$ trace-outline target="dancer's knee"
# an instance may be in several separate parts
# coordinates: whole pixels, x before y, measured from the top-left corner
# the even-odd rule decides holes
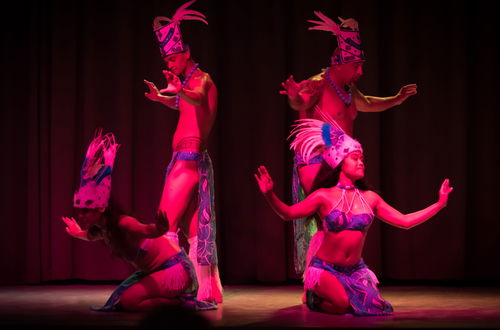
[[[140,305],[144,297],[144,296],[139,294],[136,289],[132,286],[124,291],[120,299],[120,306],[126,311],[136,311],[140,309]]]
[[[349,300],[344,288],[340,282],[332,275],[326,272],[322,272],[319,283],[315,286],[314,290],[315,294],[319,296],[322,299],[323,303],[319,305],[319,309],[325,309],[326,312],[342,313],[346,313],[349,309],[350,305]]]

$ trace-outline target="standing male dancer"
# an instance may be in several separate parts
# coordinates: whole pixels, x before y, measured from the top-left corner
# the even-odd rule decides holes
[[[358,22],[351,18],[344,20],[339,17],[340,25],[320,12],[314,12],[321,21],[308,21],[316,24],[308,29],[331,32],[337,37],[338,45],[331,58],[331,65],[320,73],[304,81],[297,83],[292,74],[282,85],[284,89],[280,93],[288,96],[290,106],[297,111],[299,119],[311,118],[326,121],[334,120],[348,135],[353,136],[353,126],[358,111],[367,112],[380,112],[402,103],[409,97],[417,93],[417,84],[410,84],[402,87],[395,96],[385,97],[364,96],[355,84],[362,74],[362,67],[365,59],[359,35]],[[323,163],[322,157],[318,156],[310,160],[304,160],[297,154],[294,159],[293,202],[297,203],[312,192],[316,180]],[[294,222],[296,246],[295,257],[295,266],[297,273],[302,273],[304,269],[305,255],[311,237],[316,231],[316,225],[311,219]]]
[[[168,167],[163,191],[159,207],[159,214],[166,212],[169,224],[167,236],[178,242],[178,227],[187,226],[188,238],[190,246],[189,255],[195,267],[200,287],[198,293],[198,300],[222,302],[222,289],[217,264],[216,235],[212,162],[206,150],[208,137],[214,124],[217,110],[217,89],[209,74],[201,70],[191,57],[190,49],[183,41],[179,26],[181,20],[199,20],[207,24],[204,14],[186,9],[195,1],[192,0],[181,6],[170,19],[165,17],[157,17],[154,21],[154,30],[160,46],[160,51],[168,70],[163,71],[168,84],[167,88],[160,90],[151,82],[144,80],[150,90],[144,95],[151,100],[159,102],[172,109],[179,111],[179,120],[172,140],[173,156]]]

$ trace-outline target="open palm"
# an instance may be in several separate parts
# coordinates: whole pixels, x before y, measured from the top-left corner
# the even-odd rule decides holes
[[[267,170],[265,166],[261,166],[257,169],[257,173],[255,174],[254,175],[256,179],[260,189],[263,194],[266,194],[273,191],[274,185],[273,181]]]
[[[439,193],[439,203],[441,203],[446,206],[447,204],[448,199],[448,195],[453,191],[453,186],[452,188],[449,184],[449,179],[445,179],[442,184]]]
[[[74,218],[72,218],[62,217],[63,222],[65,223],[67,227],[65,228],[67,233],[72,236],[75,237],[79,238],[82,234],[82,232],[83,232],[81,228]]]

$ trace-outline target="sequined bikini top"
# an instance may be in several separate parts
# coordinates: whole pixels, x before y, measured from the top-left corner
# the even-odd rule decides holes
[[[342,194],[339,200],[328,215],[324,219],[323,225],[328,231],[337,233],[344,230],[361,231],[367,231],[374,218],[374,216],[372,209],[357,188],[353,187],[346,187],[339,184],[338,187],[342,189]],[[355,198],[358,198],[363,208],[367,212],[356,214],[352,214],[351,211]],[[351,201],[347,201],[346,190],[353,190],[353,195]]]
[[[373,214],[368,213],[354,214],[347,214],[339,210],[335,209],[328,214],[325,218],[325,225],[327,230],[333,232],[339,232],[345,230],[362,231],[366,231],[369,227],[374,218]]]

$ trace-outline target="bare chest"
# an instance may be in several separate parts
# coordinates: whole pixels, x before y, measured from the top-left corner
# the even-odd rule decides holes
[[[343,122],[348,121],[352,122],[356,117],[358,115],[353,102],[347,105],[344,102],[333,87],[327,84],[326,83],[322,94],[319,100],[318,105],[322,112],[326,114],[334,120]],[[348,98],[348,94],[341,91],[344,98],[346,99]]]

